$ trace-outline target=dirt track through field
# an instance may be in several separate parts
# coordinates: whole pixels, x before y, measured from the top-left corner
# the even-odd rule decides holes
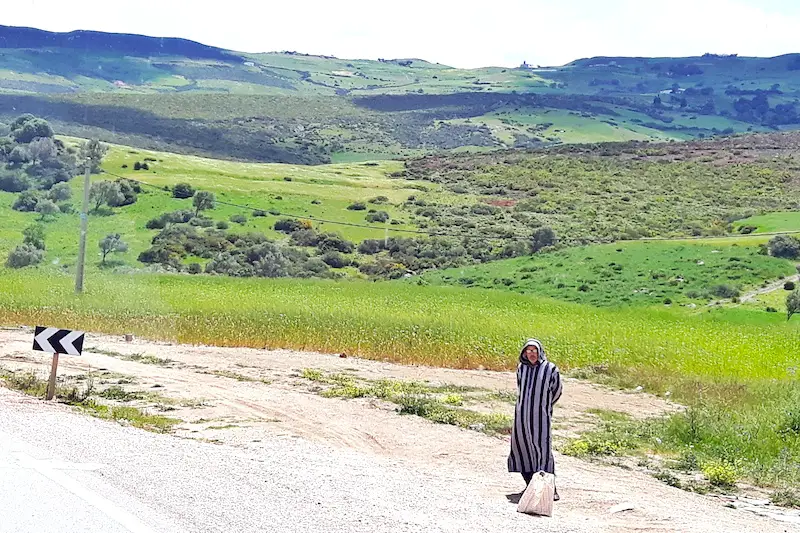
[[[489,499],[515,513],[515,506],[508,501],[524,487],[520,475],[507,473],[508,436],[496,437],[398,414],[394,405],[380,400],[325,398],[315,393],[316,384],[299,375],[305,367],[349,374],[372,380],[387,379],[426,381],[432,385],[443,384],[476,387],[489,391],[513,393],[517,389],[513,372],[467,371],[405,366],[318,353],[184,346],[88,335],[83,358],[61,357],[59,376],[93,375],[98,386],[120,383],[127,390],[147,391],[158,395],[151,404],[170,403],[163,414],[184,420],[175,433],[179,437],[209,440],[237,446],[255,453],[264,452],[261,439],[266,435],[305,439],[340,448],[388,457],[397,463],[450,472],[466,488],[477,489]],[[720,501],[674,489],[642,473],[592,463],[556,455],[560,500],[554,519],[567,525],[594,526],[600,531],[790,531],[789,526],[745,512],[725,508]],[[565,379],[563,400],[556,406],[556,437],[571,435],[593,421],[588,409],[603,409],[624,412],[636,417],[656,416],[679,407],[644,393],[617,391],[571,379]],[[31,351],[31,331],[0,331],[0,366],[13,369],[32,369],[45,378],[51,357]],[[478,405],[476,409],[513,414],[513,402],[499,400]],[[632,510],[611,514],[608,509],[623,502],[633,506]]]

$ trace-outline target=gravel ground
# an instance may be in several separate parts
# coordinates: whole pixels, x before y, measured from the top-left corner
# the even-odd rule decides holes
[[[135,515],[154,532],[215,532],[276,530],[281,531],[373,532],[377,530],[402,532],[529,531],[563,532],[596,531],[585,519],[545,519],[518,514],[512,504],[499,505],[482,495],[479,486],[471,487],[447,472],[425,472],[378,457],[336,450],[298,439],[266,438],[262,453],[150,433],[79,415],[59,406],[45,405],[0,388],[0,450],[20,450],[37,459],[53,459],[81,464],[93,463],[103,465],[99,470],[59,470],[86,490],[99,494]],[[68,510],[61,509],[51,531],[76,531],[57,524],[74,522],[69,516],[95,512],[84,502],[74,499]],[[0,478],[0,488],[13,491],[19,482],[19,474]],[[9,464],[4,469],[24,471],[24,466]],[[42,481],[43,493],[53,489],[52,483]],[[13,531],[4,526],[0,519],[0,532]],[[0,516],[14,512],[6,507]]]

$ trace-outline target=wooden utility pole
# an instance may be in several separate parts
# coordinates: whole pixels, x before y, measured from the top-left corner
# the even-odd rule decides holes
[[[87,231],[88,229],[88,217],[89,197],[91,166],[91,158],[87,157],[85,164],[86,166],[84,180],[83,203],[81,215],[81,223],[79,249],[77,264],[76,279],[75,289],[78,294],[83,292],[85,262]]]

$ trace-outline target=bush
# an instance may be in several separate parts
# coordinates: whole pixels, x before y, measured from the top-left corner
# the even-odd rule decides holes
[[[720,487],[733,487],[736,483],[738,477],[735,468],[729,464],[713,460],[703,464],[702,469],[703,473],[712,485]]]
[[[23,243],[34,247],[40,250],[45,250],[45,238],[44,227],[40,224],[35,224],[28,227],[23,230],[23,237],[24,235]]]
[[[39,192],[27,190],[20,194],[12,205],[12,209],[23,212],[34,212],[40,199]]]
[[[357,211],[362,211],[367,209],[367,205],[363,202],[357,202],[350,204],[347,208],[348,210]]]
[[[532,238],[532,251],[535,253],[547,247],[557,245],[557,238],[553,229],[549,227],[537,228],[533,233]]]
[[[18,172],[8,171],[0,168],[0,190],[12,193],[18,193],[26,190],[30,187],[30,183],[24,174]]]
[[[722,284],[716,286],[712,288],[710,292],[715,296],[719,298],[735,298],[740,295],[740,291],[737,289],[728,285]]]
[[[202,266],[198,263],[193,263],[188,266],[187,271],[188,273],[193,274],[198,274],[202,273]]]
[[[355,249],[354,244],[337,234],[330,233],[320,234],[316,245],[322,252],[335,251],[347,254],[352,253]]]
[[[229,225],[227,222],[223,221],[219,221],[216,225],[217,229],[221,230],[225,230],[229,229]]]
[[[343,268],[349,266],[351,263],[350,259],[345,256],[339,252],[333,251],[325,253],[322,257],[322,261],[326,264],[332,268]]]
[[[369,203],[374,204],[384,204],[389,202],[389,198],[385,196],[381,195],[379,195],[369,200]]]
[[[172,190],[172,194],[174,198],[185,199],[192,198],[196,192],[194,188],[190,185],[186,183],[180,183],[176,184]]]
[[[383,211],[378,211],[376,212],[367,214],[365,218],[368,222],[373,223],[383,223],[387,222],[390,218],[390,216],[387,212]]]
[[[10,268],[22,268],[40,263],[44,257],[44,252],[32,245],[28,244],[22,244],[12,250],[7,259],[6,266]]]
[[[194,213],[190,211],[181,210],[163,214],[156,218],[152,219],[146,223],[146,229],[164,229],[168,224],[183,223],[188,223],[194,217]]]
[[[241,225],[245,225],[247,222],[247,218],[243,215],[240,214],[236,215],[232,215],[229,220],[234,223],[240,224]]]
[[[288,218],[284,218],[275,222],[273,228],[277,231],[279,231],[290,234],[296,231],[312,229],[311,228],[310,224],[304,222],[297,219]]]
[[[786,281],[783,286],[784,290],[789,291],[793,291],[797,288],[795,283],[791,281]]]
[[[362,254],[369,255],[373,255],[379,253],[383,248],[383,241],[378,240],[374,239],[368,239],[363,241],[359,244],[358,248],[358,252]]]
[[[800,257],[800,240],[792,236],[784,235],[778,235],[771,239],[768,244],[769,254],[775,257],[791,259],[796,259]]]
[[[267,212],[263,210],[255,210],[252,212],[252,216],[255,217],[265,217],[267,216]]]
[[[66,183],[58,183],[53,186],[47,193],[47,197],[54,202],[62,202],[66,201],[70,199],[72,195],[72,191],[70,186]]]

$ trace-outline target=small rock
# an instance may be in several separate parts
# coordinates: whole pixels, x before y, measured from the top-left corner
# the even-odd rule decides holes
[[[481,423],[477,423],[469,426],[469,429],[477,431],[483,431],[485,428],[485,424]]]
[[[349,356],[344,352],[343,352],[338,356],[341,358],[346,358]]]
[[[643,387],[641,386],[637,386],[634,390],[638,392],[643,390]]]
[[[612,513],[617,513],[631,510],[635,509],[634,505],[629,503],[620,503],[610,508],[608,512],[614,514]]]

